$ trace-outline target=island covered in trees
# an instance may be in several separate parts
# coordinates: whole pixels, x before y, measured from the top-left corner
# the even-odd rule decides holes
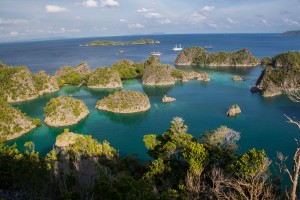
[[[102,40],[95,40],[87,44],[80,46],[104,46],[121,45],[134,45],[151,44],[156,44],[160,43],[160,41],[151,39],[138,39],[140,40],[130,41],[118,41]]]

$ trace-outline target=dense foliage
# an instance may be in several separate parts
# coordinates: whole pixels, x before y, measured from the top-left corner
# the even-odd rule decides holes
[[[0,99],[0,140],[2,140],[11,139],[19,136],[29,131],[37,126],[41,125],[41,123],[40,119],[34,119],[27,116],[19,110],[15,108],[14,108],[5,100],[1,98]]]
[[[39,156],[39,153],[34,150],[34,143],[25,143],[26,148],[25,152],[19,152],[15,146],[10,147],[0,143],[0,197],[8,198],[19,197],[15,199],[152,199],[250,199],[254,200],[265,199],[279,199],[279,190],[275,190],[276,184],[271,180],[270,162],[263,150],[252,149],[243,154],[237,154],[238,147],[237,142],[240,137],[239,133],[224,126],[216,130],[204,132],[198,139],[187,133],[188,128],[180,117],[176,117],[171,122],[170,128],[161,135],[150,134],[144,136],[145,145],[149,150],[149,155],[154,159],[142,165],[138,162],[136,157],[121,157],[115,149],[106,141],[99,143],[90,136],[71,133],[67,129],[57,137],[56,147],[47,154],[45,158]]]
[[[107,67],[98,67],[90,76],[87,83],[87,86],[93,88],[115,88],[122,87],[122,82],[119,73]]]
[[[221,52],[211,53],[200,47],[190,47],[180,52],[180,53],[177,57],[175,63],[177,65],[187,65],[210,66],[256,66],[259,64],[259,60],[253,56],[252,56],[250,51],[247,49],[242,49],[238,51],[228,53],[226,52]]]
[[[101,40],[97,40],[93,41],[92,42],[87,45],[89,46],[101,46],[118,45],[130,45],[147,44],[153,44],[158,43],[160,42],[155,40],[149,39],[140,39],[140,40],[124,42],[118,41]]]
[[[150,107],[150,102],[148,96],[140,92],[136,91],[117,91],[112,94],[108,95],[106,98],[102,99],[97,102],[96,108],[113,112],[122,113],[127,113],[144,111],[149,109]]]
[[[130,79],[137,78],[142,76],[144,72],[144,67],[143,63],[135,63],[131,61],[126,59],[123,59],[115,63],[111,66],[111,69],[117,71],[120,75],[121,79]]]

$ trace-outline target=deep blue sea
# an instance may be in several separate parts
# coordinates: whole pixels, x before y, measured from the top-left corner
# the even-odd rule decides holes
[[[68,127],[71,131],[84,134],[90,134],[99,141],[106,140],[123,155],[137,153],[142,161],[149,159],[143,141],[143,136],[150,133],[161,134],[169,128],[172,118],[178,116],[183,118],[189,127],[188,133],[192,134],[197,138],[207,130],[213,130],[225,125],[241,133],[241,138],[238,142],[241,153],[253,148],[264,149],[273,161],[278,150],[289,156],[290,161],[296,146],[294,138],[300,138],[300,132],[297,127],[286,122],[285,114],[296,120],[300,120],[300,103],[293,103],[285,95],[271,98],[263,98],[257,93],[251,93],[250,89],[255,83],[264,67],[244,68],[237,68],[179,67],[184,70],[206,71],[210,74],[211,82],[203,83],[196,81],[191,81],[187,83],[178,83],[174,86],[162,87],[143,87],[140,80],[128,80],[123,82],[123,90],[135,90],[144,92],[149,96],[152,107],[149,111],[137,114],[115,114],[96,110],[95,106],[97,101],[114,91],[106,90],[89,89],[85,87],[64,87],[58,92],[46,95],[31,101],[13,104],[32,117],[43,119],[45,105],[51,98],[66,94],[82,100],[86,103],[90,111],[88,117],[76,125]],[[284,36],[277,34],[196,34],[194,35],[154,35],[72,39],[29,42],[7,43],[0,44],[0,61],[12,66],[19,65],[27,66],[34,73],[42,69],[52,75],[59,67],[67,65],[74,66],[85,60],[90,66],[92,70],[99,66],[108,66],[121,59],[126,58],[136,62],[144,62],[150,55],[150,51],[159,51],[163,54],[158,58],[163,62],[174,66],[174,61],[179,53],[171,50],[176,43],[184,47],[212,45],[211,52],[224,51],[234,51],[247,47],[255,57],[275,56],[280,53],[290,51],[300,51],[300,37],[294,36]],[[42,126],[19,138],[8,142],[8,144],[16,143],[21,146],[28,141],[33,141],[43,156],[52,149],[57,135],[63,132],[64,127],[60,128],[47,127],[44,123]],[[121,41],[130,41],[140,39],[152,39],[159,40],[161,44],[124,46],[87,47],[79,45],[88,43],[95,39]],[[242,113],[234,118],[228,118],[225,113],[229,107],[236,103],[241,107]],[[177,99],[174,103],[164,104],[160,101],[166,94]],[[232,82],[232,75],[240,75],[245,77],[245,82]],[[119,50],[125,50],[124,54],[119,54]]]

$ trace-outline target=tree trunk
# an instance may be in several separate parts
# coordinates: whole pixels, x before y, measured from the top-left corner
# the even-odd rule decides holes
[[[294,156],[293,171],[293,179],[292,183],[291,194],[290,193],[291,200],[297,200],[297,194],[296,196],[297,191],[297,187],[299,175],[300,165],[300,148],[297,148],[296,152]]]

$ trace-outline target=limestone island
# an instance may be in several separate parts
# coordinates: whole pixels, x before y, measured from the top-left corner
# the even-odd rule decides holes
[[[82,100],[78,100],[69,96],[60,96],[56,98],[52,98],[46,105],[45,110],[45,120],[44,120],[47,125],[56,127],[73,125],[77,123],[81,120],[85,118],[89,113],[89,111],[87,107]]]
[[[128,79],[141,78],[144,73],[144,63],[138,62],[136,62],[136,63],[130,60],[126,59],[122,59],[111,65],[110,69],[117,71],[119,74],[121,79]]]
[[[288,36],[300,36],[300,30],[294,30],[292,31],[287,31],[281,34],[281,35]]]
[[[230,116],[234,116],[241,113],[241,111],[240,107],[236,104],[235,104],[231,106],[227,112],[226,115],[232,117]]]
[[[166,96],[165,94],[164,97],[163,96],[162,101],[163,103],[167,103],[176,101],[176,98]]]
[[[282,94],[282,90],[295,91],[300,90],[300,52],[286,52],[288,53],[283,53],[276,56],[272,58],[267,58],[261,59],[265,62],[263,64],[267,66],[262,72],[260,76],[257,81],[255,86],[251,88],[251,92],[259,92],[265,97],[270,97]]]
[[[86,79],[87,79],[90,72],[90,68],[88,64],[86,62],[82,62],[75,67],[69,66],[64,66],[60,68],[55,72],[54,76],[56,79],[59,85],[59,86],[72,85],[81,85],[85,83],[86,83]]]
[[[19,110],[15,108],[12,107],[6,100],[2,99],[0,99],[0,140],[10,140],[18,137],[30,131],[41,124],[41,123],[40,119],[34,119],[27,116]]]
[[[244,48],[244,49],[237,51],[229,53],[225,52],[221,52],[213,53],[207,52],[204,48],[198,47],[190,47],[180,52],[175,61],[175,65],[182,66],[207,66],[211,67],[222,66],[247,67],[251,67],[256,66],[260,64],[259,59],[253,56],[249,50]]]
[[[136,91],[117,91],[114,93],[109,95],[105,98],[98,101],[96,107],[97,109],[116,113],[133,113],[145,111],[151,108],[150,103],[148,96],[140,92]]]
[[[139,39],[141,40],[129,41],[118,41],[102,40],[97,40],[93,41],[88,44],[84,45],[80,45],[83,46],[104,46],[121,45],[134,45],[151,44],[157,44],[161,43],[157,40],[149,39]]]
[[[0,62],[0,96],[3,97],[10,103],[20,102],[34,99],[44,94],[55,92],[59,90],[59,86],[55,79],[46,74],[44,71],[41,71],[36,74],[32,74],[27,67],[23,66],[10,67]]]
[[[103,67],[100,67],[96,69],[90,76],[87,83],[87,87],[92,88],[106,89],[113,88],[118,88],[122,87],[122,82],[120,76],[118,72],[106,67],[102,68]]]

